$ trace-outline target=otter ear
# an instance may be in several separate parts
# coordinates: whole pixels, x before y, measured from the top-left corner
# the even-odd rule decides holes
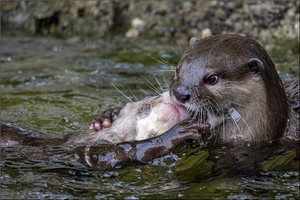
[[[199,40],[198,38],[194,37],[193,36],[190,40],[189,45],[190,48],[193,48]]]
[[[252,75],[260,75],[264,69],[264,65],[263,65],[262,61],[256,58],[253,58],[248,61],[249,71]]]

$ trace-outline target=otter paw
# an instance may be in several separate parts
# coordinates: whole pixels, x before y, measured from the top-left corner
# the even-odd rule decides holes
[[[185,140],[189,139],[196,140],[202,140],[202,134],[208,132],[209,132],[210,126],[209,124],[205,123],[198,123],[197,120],[189,119],[185,119],[187,120],[184,120],[173,127],[175,132],[177,136],[174,137],[180,138]]]
[[[92,130],[98,131],[102,129],[103,128],[109,128],[113,122],[114,121],[116,120],[122,108],[120,107],[116,107],[114,108],[110,108],[103,112],[95,119],[90,123],[89,129],[94,129]]]
[[[75,159],[79,162],[83,163],[93,168],[104,170],[107,169],[112,169],[117,166],[126,163],[130,161],[129,158],[123,148],[120,147],[116,145],[110,144],[102,144],[98,146],[81,146],[77,147],[74,149],[74,153]]]

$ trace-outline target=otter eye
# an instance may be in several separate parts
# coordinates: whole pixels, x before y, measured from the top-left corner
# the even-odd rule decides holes
[[[205,83],[210,85],[214,85],[218,82],[219,78],[220,77],[216,75],[212,75],[208,77],[205,81]]]
[[[138,116],[141,118],[144,118],[148,116],[151,110],[151,105],[149,104],[144,104],[139,108],[138,112]]]

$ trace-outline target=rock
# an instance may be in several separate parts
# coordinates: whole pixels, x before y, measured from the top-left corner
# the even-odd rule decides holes
[[[139,31],[143,31],[145,26],[145,22],[139,18],[134,18],[131,23],[132,28],[139,30]]]
[[[145,23],[142,19],[138,18],[134,18],[131,23],[131,27],[125,34],[126,37],[129,38],[137,38],[144,29],[145,25]]]
[[[284,36],[292,38],[297,38],[299,33],[299,6],[300,2],[297,0],[279,1],[248,1],[238,0],[229,2],[214,0],[171,0],[151,1],[129,0],[95,1],[69,1],[53,0],[51,1],[7,1],[1,2],[1,23],[2,33],[18,30],[33,34],[52,35],[67,37],[79,37],[94,36],[102,38],[111,37],[117,34],[130,38],[143,37],[147,37],[177,40],[190,38],[204,32],[209,29],[211,33],[207,34],[217,34],[229,32],[235,32],[239,34],[257,34],[257,38],[262,42],[267,38],[280,38]]]
[[[202,30],[200,34],[200,38],[204,38],[212,35],[212,33],[211,29],[207,28],[206,28]]]

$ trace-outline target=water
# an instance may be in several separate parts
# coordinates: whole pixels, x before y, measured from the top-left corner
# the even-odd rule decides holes
[[[156,94],[149,86],[147,79],[158,87],[157,78],[163,87],[167,87],[173,77],[173,69],[154,59],[159,59],[174,65],[178,60],[181,54],[181,49],[176,45],[159,45],[150,41],[133,43],[126,43],[121,40],[107,42],[103,41],[83,41],[76,43],[57,39],[43,38],[1,37],[1,119],[14,122],[22,126],[49,133],[58,134],[65,134],[86,128],[89,122],[105,108],[122,105],[127,101],[114,87],[112,83],[126,94],[131,97],[133,92],[139,100],[147,95],[143,93]],[[1,198],[20,199],[20,198],[41,199],[45,198],[58,199],[78,198],[83,199],[93,198],[97,199],[110,198],[122,199],[163,198],[214,198],[245,199],[262,197],[282,199],[299,197],[299,174],[297,168],[297,162],[287,159],[288,153],[275,157],[279,159],[286,159],[287,164],[257,176],[242,176],[226,175],[226,171],[221,171],[217,174],[211,173],[212,163],[207,160],[208,154],[206,149],[201,150],[195,143],[192,148],[157,159],[146,165],[134,165],[108,171],[93,170],[77,162],[65,162],[56,156],[38,160],[19,160],[19,154],[8,154],[9,149],[1,153],[1,173],[0,177],[1,187]]]

